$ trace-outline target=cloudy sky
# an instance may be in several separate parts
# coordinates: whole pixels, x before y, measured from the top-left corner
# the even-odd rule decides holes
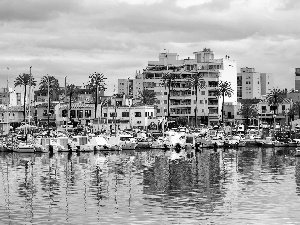
[[[106,0],[0,0],[0,83],[5,87],[8,74],[11,87],[16,76],[22,73],[29,73],[29,67],[32,66],[32,74],[39,82],[41,77],[47,74],[57,77],[63,87],[65,75],[68,83],[79,85],[87,82],[89,74],[96,72],[103,72],[108,79],[108,94],[112,93],[118,78],[124,78],[133,77],[136,70],[141,70],[146,67],[148,60],[157,60],[158,54],[166,49],[179,54],[179,58],[193,57],[193,52],[201,50],[205,47],[214,49],[216,59],[228,55],[237,61],[238,69],[246,66],[256,68],[256,71],[273,73],[277,87],[291,89],[294,85],[294,67],[300,67],[300,27],[298,23],[300,19],[300,3],[296,0]]]

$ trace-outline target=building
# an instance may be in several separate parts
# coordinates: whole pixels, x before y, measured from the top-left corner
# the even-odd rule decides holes
[[[300,68],[295,68],[295,90],[296,92],[300,92]]]
[[[237,73],[237,97],[240,102],[243,99],[261,99],[263,95],[266,95],[273,87],[273,78],[272,74],[268,73],[262,73],[256,72],[254,68],[251,68],[245,67],[240,69],[240,73]]]
[[[0,105],[16,106],[21,105],[21,101],[22,101],[21,97],[21,93],[16,93],[16,91],[11,88],[1,88],[0,91]]]
[[[257,102],[257,107],[259,115],[259,120],[262,122],[266,122],[269,124],[273,124],[274,122],[279,123],[282,125],[285,125],[283,124],[288,123],[288,113],[291,108],[293,104],[293,102],[291,99],[285,98],[284,98],[283,102],[278,105],[278,106],[272,106],[268,103],[267,99],[261,100],[258,104]],[[274,107],[275,107],[275,115],[274,112]]]
[[[110,130],[139,129],[143,129],[148,130],[148,126],[154,123],[157,127],[159,122],[161,122],[162,118],[156,118],[156,111],[155,106],[119,106],[109,105],[102,108],[102,113],[101,118],[94,120],[94,130],[103,130],[101,129],[112,131]],[[100,109],[99,110],[100,113]]]
[[[170,94],[170,118],[182,117],[186,117],[191,125],[195,120],[195,115],[194,111],[197,105],[197,121],[204,123],[218,123],[220,118],[221,110],[221,102],[216,95],[217,86],[219,81],[230,81],[234,92],[231,98],[226,97],[224,101],[230,101],[234,103],[237,101],[236,92],[237,86],[236,73],[237,75],[236,62],[226,55],[223,59],[214,59],[214,52],[206,48],[202,51],[194,52],[194,58],[178,59],[177,53],[160,53],[157,61],[148,61],[148,66],[144,69],[142,73],[136,73],[135,79],[129,80],[123,79],[119,81],[119,86],[118,90],[132,95],[133,99],[137,98],[140,91],[146,89],[154,91],[158,100],[157,109],[157,117],[164,117],[168,115],[168,95]],[[205,87],[198,90],[198,102],[196,102],[196,97],[194,88],[189,88],[189,79],[192,74],[198,74],[205,82]],[[173,82],[171,91],[164,86],[162,78],[165,73],[172,73],[177,77]]]
[[[73,103],[71,105],[71,110],[69,110],[69,104],[57,104],[54,109],[56,117],[56,122],[57,126],[65,125],[70,119],[74,125],[80,124],[85,125],[87,125],[91,123],[95,116],[94,115],[94,104]]]

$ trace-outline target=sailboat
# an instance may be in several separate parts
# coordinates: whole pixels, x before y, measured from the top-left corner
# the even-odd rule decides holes
[[[29,109],[28,118],[29,126],[27,127],[25,123],[25,129],[24,133],[25,133],[26,140],[25,142],[21,142],[18,144],[16,149],[14,149],[15,152],[34,153],[35,151],[35,147],[33,143],[28,143],[28,130],[30,126],[30,116],[31,98],[31,78],[32,80],[31,73],[31,68],[30,66],[30,70],[29,93]],[[25,105],[25,102],[24,103]]]

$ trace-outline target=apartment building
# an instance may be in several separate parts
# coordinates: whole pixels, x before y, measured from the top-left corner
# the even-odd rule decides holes
[[[295,68],[295,92],[300,92],[300,68]]]
[[[223,59],[214,59],[214,52],[207,48],[200,51],[194,52],[194,58],[178,59],[177,53],[160,53],[157,61],[148,61],[148,66],[144,69],[142,73],[136,73],[135,77],[132,81],[132,88],[123,80],[119,80],[119,84],[124,83],[121,90],[125,90],[124,93],[129,94],[128,90],[132,90],[133,99],[137,98],[139,92],[145,89],[151,90],[155,93],[158,100],[157,109],[157,116],[163,117],[168,115],[168,95],[170,90],[170,116],[174,118],[177,117],[186,117],[191,125],[195,120],[195,115],[194,111],[197,105],[197,121],[208,124],[219,122],[221,111],[221,102],[216,95],[217,86],[219,81],[230,81],[234,92],[231,98],[226,97],[225,102],[229,101],[234,103],[237,101],[236,92],[237,87],[236,72],[236,62],[226,55]],[[189,79],[192,74],[198,74],[206,84],[203,88],[198,88],[198,100],[196,103],[196,97],[195,90],[189,87]],[[177,78],[172,82],[172,86],[171,90],[165,87],[162,78],[165,73],[173,73]]]
[[[237,73],[237,97],[240,102],[243,99],[260,99],[270,91],[273,87],[274,86],[272,74],[268,73],[260,73],[255,71],[255,68],[251,68],[245,67],[240,69],[240,73]]]

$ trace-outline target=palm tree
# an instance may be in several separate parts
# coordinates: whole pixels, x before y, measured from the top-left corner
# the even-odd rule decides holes
[[[137,100],[139,100],[138,104],[139,103],[143,105],[154,105],[157,101],[156,95],[155,92],[147,89],[142,90],[144,91],[139,92],[139,97],[138,95]]]
[[[225,96],[230,97],[233,93],[234,92],[231,86],[231,83],[227,81],[219,81],[217,91],[217,96],[218,96],[223,98],[222,103],[222,124],[224,121],[224,117],[223,119],[224,113],[224,102]]]
[[[15,79],[14,83],[14,87],[20,86],[20,87],[24,86],[24,111],[23,109],[24,123],[26,119],[26,100],[27,90],[27,86],[31,85],[32,86],[36,86],[36,82],[31,74],[27,74],[23,73],[21,76],[21,74]]]
[[[172,87],[173,89],[174,83],[176,76],[174,73],[166,72],[168,73],[163,73],[162,80],[166,90],[166,88],[168,89],[167,104],[168,111],[167,116],[168,120],[170,117],[170,109],[169,105],[170,101],[170,94]]]
[[[242,117],[246,119],[246,124],[248,127],[249,123],[249,119],[252,118],[256,118],[258,115],[258,110],[256,106],[256,105],[246,102],[243,104],[242,104],[240,109],[239,110],[239,114],[243,116]]]
[[[107,89],[105,81],[107,78],[105,78],[103,73],[99,73],[95,72],[95,73],[90,75],[89,78],[90,79],[88,84],[88,88],[93,91],[94,91],[95,95],[95,119],[97,116],[97,111],[98,99],[98,95],[99,91],[103,91]]]
[[[71,106],[72,100],[75,100],[79,92],[79,88],[73,84],[68,84],[66,87],[67,96],[69,96],[69,121],[71,121]]]
[[[203,79],[203,74],[201,73],[193,73],[189,79],[189,84],[187,85],[193,88],[194,88],[195,92],[194,92],[196,99],[196,103],[194,111],[195,115],[195,127],[197,127],[197,114],[198,108],[197,110],[198,98],[198,89],[204,89],[206,84],[204,80]]]
[[[269,105],[273,108],[274,114],[275,115],[276,113],[276,109],[278,112],[278,105],[283,102],[284,98],[284,94],[282,90],[274,88],[273,88],[269,94],[267,96],[267,100]]]
[[[61,92],[60,86],[58,80],[53,76],[43,76],[41,79],[39,86],[40,93],[47,94],[48,90],[48,83],[49,85],[49,97],[52,101],[57,100],[59,99],[59,95]]]
[[[40,92],[46,94],[46,92],[49,96],[48,97],[48,111],[47,115],[48,119],[48,128],[50,124],[50,113],[49,115],[50,107],[51,103],[50,105],[51,100],[55,100],[59,98],[60,88],[58,80],[53,76],[49,76],[47,75],[42,77],[40,82],[39,87]],[[55,99],[54,97],[55,95]]]

